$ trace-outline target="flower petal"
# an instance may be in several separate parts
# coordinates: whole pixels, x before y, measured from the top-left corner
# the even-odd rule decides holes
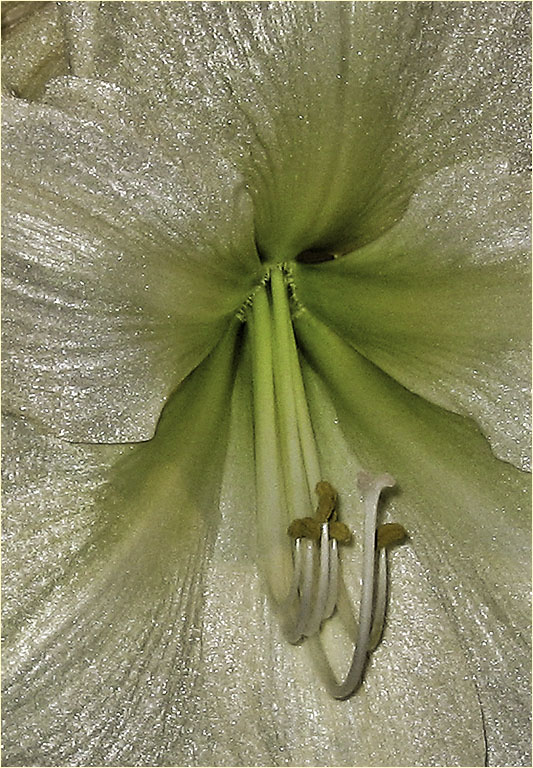
[[[275,612],[265,599],[263,580],[253,565],[261,560],[262,545],[249,521],[249,487],[254,481],[254,466],[244,458],[252,453],[251,404],[244,408],[249,391],[239,391],[239,411],[235,414],[222,494],[222,516],[206,592],[204,652],[209,665],[203,667],[201,680],[205,684],[207,707],[195,720],[196,764],[247,765],[377,765],[482,764],[484,755],[481,714],[469,671],[464,663],[459,643],[424,567],[411,552],[407,552],[394,588],[408,597],[394,597],[394,626],[368,669],[362,689],[351,699],[340,704],[329,697],[315,674],[306,642],[300,647],[289,646],[282,635]],[[344,467],[345,453],[330,456],[335,465]],[[349,650],[343,659],[346,667],[352,654]],[[347,472],[354,469],[351,457]]]
[[[337,261],[311,267],[295,266],[295,280],[301,301],[362,354],[414,392],[443,407],[474,417],[488,438],[496,455],[523,468],[529,467],[530,296],[529,259],[531,248],[526,180],[509,174],[505,166],[487,162],[484,166],[462,166],[440,172],[416,192],[403,219],[375,242]]]
[[[401,632],[398,619],[407,601],[423,622],[432,621],[430,605],[418,604],[418,610],[400,585],[408,572],[413,575],[411,557],[415,556],[456,633],[468,668],[475,681],[485,722],[489,764],[529,765],[529,722],[530,587],[529,476],[494,458],[476,427],[468,420],[445,411],[404,389],[346,344],[337,335],[307,313],[302,313],[295,326],[306,362],[306,384],[324,462],[330,481],[349,498],[355,483],[353,462],[337,458],[352,453],[360,464],[376,472],[389,471],[399,480],[398,494],[390,497],[389,513],[409,531],[410,543],[394,553],[392,560],[389,624]]]
[[[7,520],[9,571],[23,573],[23,596],[15,578],[7,587],[4,676],[5,758],[20,764],[179,765],[367,765],[482,764],[484,751],[481,716],[471,678],[461,655],[459,642],[417,557],[408,552],[394,587],[405,591],[407,599],[394,598],[394,625],[367,674],[363,689],[356,697],[339,705],[326,694],[313,672],[306,647],[292,648],[284,641],[255,565],[262,542],[256,542],[253,520],[253,438],[251,418],[250,362],[245,354],[240,360],[233,400],[229,449],[222,482],[219,534],[212,548],[219,518],[216,505],[234,369],[231,364],[233,336],[229,335],[200,369],[187,380],[164,411],[160,429],[152,442],[127,449],[115,447],[81,448],[52,442],[44,456],[35,447],[23,472],[19,466],[11,489],[16,502]],[[64,509],[74,504],[82,476],[92,474],[84,462],[115,461],[117,452],[126,458],[103,474],[115,489],[103,509],[77,502],[78,514],[65,515]],[[47,469],[53,456],[53,472],[44,479],[35,473],[37,456]],[[37,547],[39,559],[26,555]],[[38,497],[31,489],[45,485]],[[53,494],[58,482],[63,494]]]
[[[11,443],[15,457],[5,466],[4,566],[8,576],[4,588],[4,759],[11,764],[113,764],[142,760],[143,746],[155,757],[164,749],[166,729],[174,729],[177,736],[186,725],[181,703],[194,693],[197,673],[192,664],[198,653],[204,579],[218,520],[218,499],[226,445],[239,323],[235,323],[210,356],[182,385],[166,406],[153,441],[131,447],[78,447],[39,435],[30,427],[17,428]],[[106,483],[95,505],[94,488],[102,480]]]
[[[36,99],[41,95],[49,79],[69,73],[69,58],[60,9],[56,2],[3,2],[2,7],[2,88],[5,93],[10,93],[26,99]]]
[[[82,74],[90,73],[143,94],[147,108],[157,118],[160,134],[169,145],[178,147],[184,136],[201,137],[243,171],[254,201],[257,240],[265,258],[283,260],[311,247],[347,249],[370,241],[395,222],[420,178],[461,160],[483,158],[488,151],[510,153],[518,168],[528,161],[528,10],[523,4],[397,3],[197,3],[108,3],[88,14],[76,4],[67,4],[73,45],[78,47]]]
[[[154,145],[147,145],[136,131],[126,98],[102,84],[99,99],[78,118],[68,112],[11,101],[4,108],[4,191],[5,353],[10,373],[9,402],[70,440],[131,441],[151,438],[164,400],[212,348],[254,284],[259,263],[254,245],[250,203],[227,166],[206,153],[185,153],[169,159]],[[98,117],[104,103],[109,123]]]

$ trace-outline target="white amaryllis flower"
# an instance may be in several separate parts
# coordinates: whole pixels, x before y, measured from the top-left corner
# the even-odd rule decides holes
[[[6,56],[4,115],[5,478],[4,483],[4,765],[529,765],[529,520],[527,496],[528,291],[527,67],[529,5],[510,3],[103,2],[42,5],[20,27],[13,5]],[[364,665],[378,635],[386,579],[374,562],[375,513],[406,528],[410,539],[390,556],[388,612],[381,642]],[[322,484],[323,510],[313,519],[315,482]],[[377,510],[380,486],[393,484],[397,483]]]

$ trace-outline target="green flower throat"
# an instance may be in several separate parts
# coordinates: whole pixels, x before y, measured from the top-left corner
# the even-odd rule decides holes
[[[323,478],[317,445],[307,401],[292,320],[300,310],[295,295],[289,267],[285,264],[272,267],[243,310],[243,317],[249,326],[253,352],[253,406],[258,525],[258,534],[264,559],[263,566],[271,598],[279,613],[286,638],[294,644],[307,637],[318,639],[323,623],[337,611],[355,647],[350,667],[344,680],[338,683],[321,642],[315,642],[317,668],[329,691],[335,698],[347,698],[361,685],[367,655],[377,646],[383,630],[387,595],[386,547],[404,540],[406,532],[396,523],[377,527],[377,508],[381,490],[396,483],[388,474],[373,478],[362,472],[358,479],[365,510],[362,584],[359,615],[356,619],[347,601],[339,602],[339,594],[345,593],[339,562],[341,549],[351,541],[352,533],[347,523],[338,519],[336,491],[331,483]],[[317,494],[318,505],[313,515]]]

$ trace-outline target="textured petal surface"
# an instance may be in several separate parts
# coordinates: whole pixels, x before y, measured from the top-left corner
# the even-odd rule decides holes
[[[201,136],[243,170],[254,202],[257,240],[265,258],[284,258],[310,247],[345,249],[373,238],[399,217],[420,175],[468,157],[473,160],[491,151],[508,150],[514,163],[527,162],[528,110],[523,98],[528,82],[528,9],[523,4],[400,3],[108,3],[98,10],[68,3],[71,36],[81,74],[92,74],[142,92],[151,112],[156,115],[159,133],[172,146],[185,135]]]
[[[523,97],[529,6],[521,3],[64,3],[75,78],[49,85],[41,107],[15,106],[7,127],[10,217],[6,256],[6,350],[13,377],[8,403],[30,417],[9,433],[12,460],[6,467],[4,671],[5,760],[13,765],[440,765],[529,765],[529,555],[528,506],[523,473],[496,459],[472,422],[436,406],[476,415],[500,456],[510,458],[520,436],[514,425],[515,374],[505,392],[504,361],[513,319],[498,302],[514,300],[524,234],[509,228],[510,199],[503,167],[496,168],[486,244],[461,170],[448,171],[456,161],[508,155],[513,170],[528,158]],[[254,239],[266,259],[291,258],[306,247],[333,247],[365,257],[347,256],[342,292],[312,282],[325,269],[340,286],[341,262],[296,275],[320,321],[302,312],[296,326],[324,470],[341,494],[343,515],[357,535],[361,523],[354,478],[361,467],[396,474],[399,491],[386,497],[381,514],[406,526],[411,542],[393,553],[388,624],[359,694],[345,703],[328,699],[312,671],[307,647],[291,648],[282,640],[256,567],[262,543],[255,542],[249,364],[237,328],[223,332],[261,274]],[[136,447],[72,447],[39,433],[38,424],[75,439],[136,440],[151,437],[162,403],[182,381],[165,408],[154,440]],[[342,322],[334,305],[354,275],[366,286],[355,322]],[[456,210],[446,204],[446,193],[462,193],[465,251],[446,242]],[[477,307],[490,327],[479,334],[481,376],[463,377],[475,351],[468,338]],[[356,546],[342,555],[348,589],[358,596],[360,553]],[[461,363],[433,353],[415,326],[426,321],[441,355],[461,340]],[[390,282],[411,285],[416,300],[408,306]],[[425,244],[444,255],[420,269]],[[453,267],[468,253],[465,281],[455,279]],[[495,301],[494,321],[481,311],[482,295]],[[416,353],[411,355],[387,346],[387,333]],[[233,403],[229,453],[223,470],[232,389]],[[499,224],[506,230],[501,249],[493,247]],[[335,654],[342,650],[335,637],[327,639]],[[350,344],[325,327],[325,318]],[[483,376],[499,376],[497,390]],[[435,317],[426,317],[435,293]],[[380,320],[372,320],[371,296]],[[222,340],[198,369],[186,376]]]
[[[397,225],[371,244],[337,261],[311,267],[296,266],[294,270],[299,299],[361,353],[414,392],[448,409],[474,417],[487,435],[497,456],[524,468],[530,467],[530,264],[531,245],[526,181],[509,174],[506,166],[488,163],[481,167],[462,166],[440,172],[416,192],[404,217]]]
[[[100,764],[113,765],[144,761],[143,750],[147,742],[150,755],[143,764],[161,764],[157,754],[165,748],[167,728],[177,740],[185,722],[180,702],[191,695],[198,673],[190,661],[198,647],[206,565],[217,526],[221,476],[226,449],[229,408],[235,370],[232,363],[237,340],[235,325],[201,367],[188,378],[168,403],[153,441],[136,446],[82,448],[44,437],[30,427],[16,424],[9,437],[14,458],[5,465],[5,496],[9,504],[4,519],[4,562],[8,575],[4,580],[3,628],[7,638],[3,648],[4,716],[4,760],[11,765]]]
[[[11,570],[23,573],[24,588],[14,580],[5,585],[5,629],[11,639],[4,649],[4,708],[6,740],[4,758],[12,765],[429,765],[482,765],[484,760],[483,722],[472,674],[423,556],[411,546],[395,555],[393,607],[386,638],[374,658],[361,693],[342,704],[329,698],[314,675],[306,647],[291,648],[281,636],[276,618],[265,600],[265,590],[255,565],[258,556],[254,520],[250,368],[245,357],[240,362],[218,518],[216,499],[221,457],[226,443],[227,407],[232,375],[232,340],[230,336],[169,402],[154,442],[131,448],[82,449],[19,434],[15,445],[33,449],[7,476],[17,502],[6,521],[7,555]],[[104,515],[89,500],[97,479],[109,482]],[[340,485],[347,488],[357,466],[338,438],[333,448],[347,456]],[[33,548],[40,552],[38,561],[26,555]],[[185,432],[193,437],[184,442],[177,437]],[[22,557],[24,568],[14,568]]]
[[[375,472],[390,471],[398,481],[398,490],[390,498],[390,519],[401,523],[409,531],[410,543],[393,554],[390,623],[396,625],[396,612],[408,603],[420,622],[431,621],[432,607],[410,601],[412,594],[400,587],[407,561],[412,556],[419,562],[451,625],[455,627],[462,655],[475,682],[483,714],[489,764],[528,765],[531,759],[529,736],[530,702],[530,525],[529,476],[496,459],[472,423],[432,405],[408,391],[354,351],[334,333],[305,313],[297,322],[298,337],[306,362],[308,392],[328,477],[348,499],[353,492],[355,471],[351,461],[340,457],[355,455],[359,464]],[[450,710],[442,723],[451,728],[456,715]],[[338,430],[345,436],[346,442],[339,439]]]
[[[68,46],[64,33],[65,29],[59,5],[53,2],[3,2],[2,8],[2,93],[10,93],[26,99],[35,99],[41,95],[47,82],[51,79],[68,73],[70,64]]]
[[[102,84],[96,101],[85,104],[84,119],[52,107],[32,106],[13,100],[4,107],[4,304],[5,360],[10,372],[7,401],[71,440],[129,441],[151,438],[164,400],[178,383],[205,357],[251,289],[259,263],[254,246],[250,204],[224,163],[193,150],[168,158],[154,145],[146,145],[135,130],[125,97]],[[105,111],[107,122],[98,116]]]

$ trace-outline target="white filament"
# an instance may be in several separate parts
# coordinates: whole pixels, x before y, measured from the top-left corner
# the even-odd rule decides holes
[[[380,550],[378,557],[377,573],[375,593],[374,616],[369,641],[369,650],[373,651],[380,641],[383,630],[385,618],[387,594],[387,551],[385,547]]]
[[[290,589],[287,601],[291,603],[298,599],[298,592],[301,579],[302,567],[302,539],[300,538],[295,541],[293,557],[294,568],[293,571]]]
[[[361,684],[368,655],[377,645],[382,633],[385,615],[387,588],[387,573],[386,550],[382,549],[379,553],[377,568],[375,563],[377,514],[378,501],[382,488],[394,486],[394,479],[387,475],[372,479],[365,475],[360,475],[359,483],[364,495],[364,508],[365,512],[362,585],[359,609],[358,629],[352,658],[347,675],[341,683],[337,681],[328,662],[324,658],[329,692],[336,698],[343,699],[352,695]],[[289,642],[296,643],[306,637],[318,636],[323,622],[331,616],[336,607],[340,582],[338,567],[338,543],[329,537],[329,523],[323,523],[320,542],[305,541],[305,551],[302,568],[299,564],[299,554],[302,540],[298,539],[295,544],[295,572],[297,576],[296,619],[285,628]],[[318,568],[313,567],[318,554]]]
[[[314,601],[313,597],[314,583],[314,546],[313,542],[309,540],[304,540],[304,550],[302,554],[302,566],[300,575],[299,592],[299,600],[297,599],[296,615],[291,618],[286,624],[285,629],[285,633],[289,642],[294,644],[299,642],[302,638],[306,627],[309,621],[313,607]]]
[[[308,621],[303,629],[303,634],[307,636],[311,636],[317,633],[320,629],[323,620],[327,617],[326,612],[326,608],[330,591],[329,586],[330,579],[329,562],[329,525],[326,523],[322,525],[320,545],[320,552],[318,582],[316,586],[316,598],[314,602],[314,606]]]
[[[336,540],[332,539],[329,545],[330,549],[329,566],[328,596],[324,613],[324,619],[331,617],[335,609],[337,601],[338,585],[338,548]]]

